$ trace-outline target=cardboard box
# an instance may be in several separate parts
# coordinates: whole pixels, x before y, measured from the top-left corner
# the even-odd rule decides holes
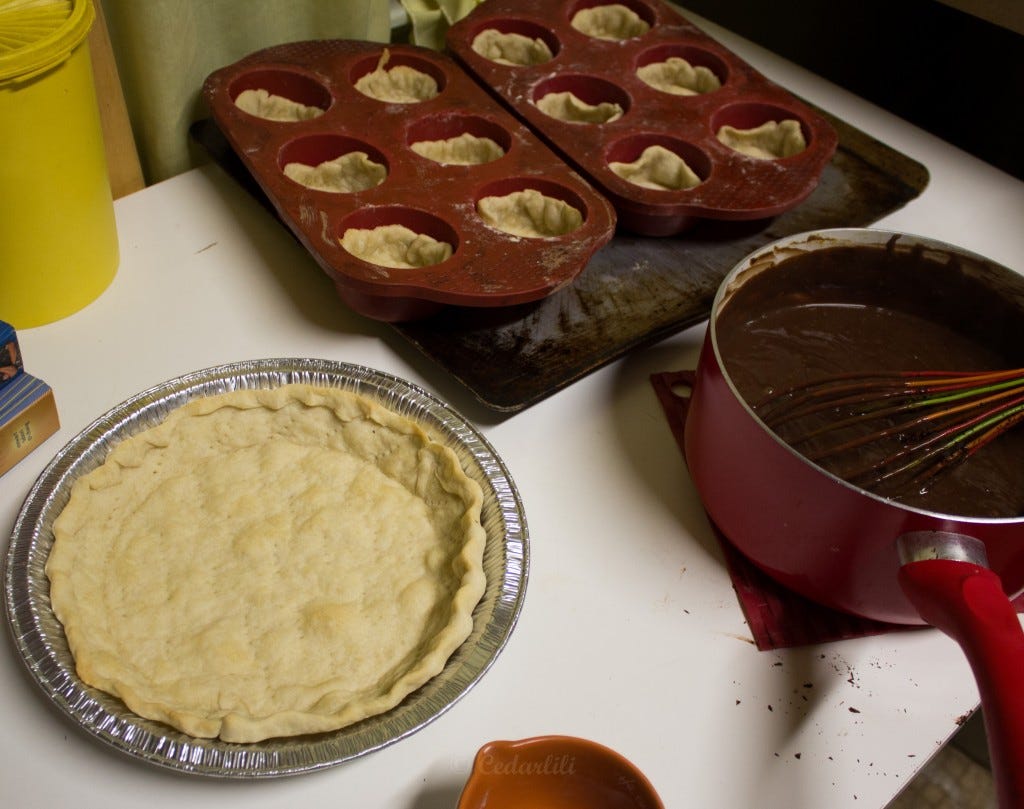
[[[0,475],[4,474],[45,440],[59,429],[59,421],[53,392],[47,384],[25,372],[19,344],[14,327],[0,320]]]
[[[52,390],[46,383],[26,373],[22,372],[0,388],[0,475],[5,473],[59,429],[59,419]]]
[[[15,330],[7,322],[0,321],[0,388],[2,388],[23,372],[23,364]]]

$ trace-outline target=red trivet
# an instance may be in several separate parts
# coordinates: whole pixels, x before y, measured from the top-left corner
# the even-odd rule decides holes
[[[758,650],[767,650],[813,644],[906,630],[914,628],[866,619],[828,608],[807,599],[778,584],[738,552],[712,522],[711,525],[722,549],[733,586]],[[692,371],[653,373],[651,382],[664,412],[680,452],[684,452],[684,430],[694,376]],[[1024,611],[1024,595],[1014,601],[1019,611]]]

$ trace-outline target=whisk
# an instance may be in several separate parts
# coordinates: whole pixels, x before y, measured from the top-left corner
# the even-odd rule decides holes
[[[1024,367],[1009,370],[976,372],[910,371],[840,374],[770,394],[752,406],[757,414],[776,433],[810,460],[828,467],[844,454],[853,453],[861,465],[846,470],[839,476],[860,487],[875,490],[898,481],[919,484],[963,461],[1024,419]]]

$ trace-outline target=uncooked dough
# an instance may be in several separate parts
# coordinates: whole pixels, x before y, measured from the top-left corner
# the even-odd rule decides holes
[[[485,589],[480,487],[464,473],[455,454],[410,420],[363,396],[333,388],[290,384],[273,390],[239,390],[196,400],[170,413],[163,422],[118,444],[102,465],[75,481],[68,504],[54,523],[54,543],[46,565],[53,611],[63,625],[79,676],[85,683],[119,697],[135,714],[168,724],[190,735],[243,743],[274,737],[329,731],[388,710],[436,674],[473,629],[472,611]]]
[[[385,180],[387,172],[385,166],[369,159],[368,155],[361,151],[354,151],[321,163],[314,167],[300,162],[290,162],[283,167],[284,174],[294,181],[308,188],[336,193],[352,193],[375,187]]]
[[[536,105],[540,110],[549,116],[569,123],[607,123],[617,120],[622,117],[624,110],[617,102],[602,102],[596,105],[592,105],[580,99],[570,91],[563,91],[554,93],[549,93],[537,100]]]
[[[480,199],[477,206],[481,217],[492,227],[512,235],[534,238],[560,236],[572,232],[582,224],[582,213],[564,201],[547,196],[534,189],[527,189],[502,196],[491,196]]]
[[[636,71],[639,78],[654,89],[671,94],[688,96],[711,92],[721,87],[721,82],[715,73],[703,66],[694,67],[689,61],[680,57],[669,57],[667,60],[648,64],[641,67]]]
[[[520,66],[526,66],[540,64],[551,60],[553,56],[546,42],[539,38],[532,39],[521,34],[501,32],[495,29],[485,29],[473,39],[471,46],[474,51],[488,60],[502,64]]]
[[[434,265],[446,260],[454,253],[450,243],[437,240],[425,234],[419,234],[404,226],[395,224],[366,229],[349,228],[342,234],[341,245],[346,251],[367,262],[387,267],[408,269]]]
[[[632,10],[622,4],[608,4],[610,5],[596,6],[581,10],[572,17],[571,22],[572,27],[591,37],[609,40],[623,40],[642,35],[649,30],[649,25]]]
[[[668,149],[659,145],[653,145],[645,148],[637,160],[630,163],[618,162],[609,162],[609,167],[615,174],[632,183],[642,187],[660,190],[685,190],[700,184],[701,180],[680,156]]]
[[[406,65],[397,65],[389,69],[385,68],[390,59],[390,50],[384,49],[375,70],[366,74],[356,81],[355,88],[366,96],[382,101],[400,103],[418,103],[436,97],[439,91],[437,84],[433,77]]]
[[[717,133],[717,139],[730,148],[745,155],[759,159],[775,159],[787,157],[800,153],[807,147],[799,121],[792,119],[786,119],[781,121],[768,121],[758,127],[750,129],[739,129],[729,126],[722,126]]]
[[[324,110],[315,106],[308,106],[279,95],[273,94],[265,89],[259,88],[242,91],[235,99],[235,106],[253,116],[268,120],[287,122],[297,122],[315,118],[323,114]]]
[[[470,132],[446,139],[434,141],[416,141],[409,147],[417,154],[438,163],[446,165],[478,165],[488,163],[502,157],[505,153],[501,146],[490,138],[473,136]]]

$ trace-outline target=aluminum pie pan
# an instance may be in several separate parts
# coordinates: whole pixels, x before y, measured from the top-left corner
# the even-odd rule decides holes
[[[330,360],[285,358],[245,361],[201,370],[161,383],[126,400],[89,425],[57,453],[37,479],[18,513],[5,561],[4,580],[8,623],[16,647],[31,676],[57,708],[91,736],[125,754],[168,769],[217,778],[273,778],[323,769],[383,748],[419,730],[445,712],[484,675],[508,641],[521,611],[529,570],[528,531],[521,499],[504,463],[484,437],[458,413],[426,391],[399,378],[370,368]],[[62,627],[52,612],[44,566],[53,542],[52,523],[68,500],[73,482],[102,463],[115,444],[162,421],[170,411],[194,399],[240,389],[270,389],[294,382],[346,389],[372,398],[389,409],[414,420],[457,454],[465,470],[483,489],[482,523],[487,533],[483,561],[487,587],[474,612],[474,630],[437,675],[389,711],[332,732],[243,744],[196,738],[132,713],[119,699],[84,684],[77,675]]]

